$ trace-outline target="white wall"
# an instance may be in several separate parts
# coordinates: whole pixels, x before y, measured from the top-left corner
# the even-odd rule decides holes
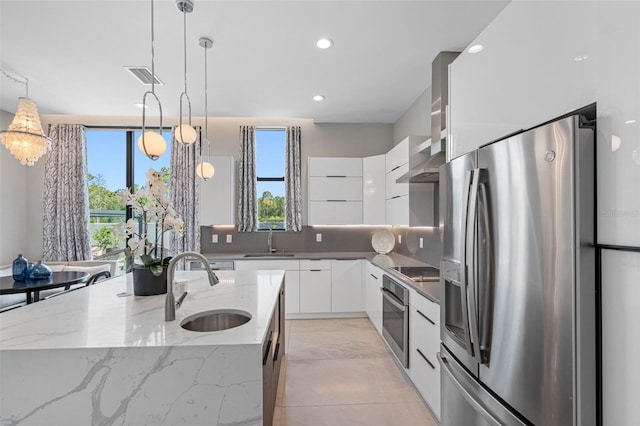
[[[386,153],[393,145],[393,124],[316,124],[310,119],[218,118],[209,118],[209,137],[212,142],[212,155],[229,155],[239,159],[239,125],[275,126],[298,125],[302,127],[302,188],[306,188],[307,156],[332,156],[361,157]],[[44,171],[44,161],[39,161],[25,173],[24,168],[18,169],[26,175],[20,182],[27,182],[29,190],[10,189],[21,194],[23,206],[10,219],[18,223],[17,227],[0,215],[0,222],[3,232],[2,244],[3,250],[0,254],[0,263],[8,263],[15,257],[13,248],[21,241],[26,257],[40,258],[42,254],[42,202]],[[140,126],[140,119],[127,117],[94,117],[41,115],[41,121],[45,130],[49,124],[68,123],[79,123],[87,125]],[[11,175],[9,168],[5,169],[3,156],[3,166],[0,172],[3,182],[2,202],[12,198],[4,196],[4,187]],[[7,234],[10,238],[4,239],[4,227],[11,228],[13,234]],[[204,118],[194,118],[194,125],[204,125]],[[303,192],[303,205],[307,206],[306,191]],[[12,250],[5,255],[4,249],[5,245]],[[307,223],[306,208],[302,220]],[[170,118],[165,118],[165,122],[172,122]],[[14,230],[24,230],[28,232]]]
[[[27,177],[28,166],[22,166],[4,146],[0,146],[0,264],[10,264],[17,254],[22,253],[29,259],[37,257],[27,250],[28,230],[25,218],[28,213],[27,197],[29,188]],[[14,115],[0,109],[0,129],[7,129]]]
[[[424,90],[413,103],[397,121],[394,125],[394,144],[397,144],[408,136],[430,136],[431,132],[431,86]]]
[[[640,1],[556,1],[550,2],[512,1],[473,42],[484,45],[484,51],[474,55],[464,52],[452,63],[450,77],[451,153],[456,156],[511,132],[531,127],[591,103],[597,102],[597,243],[640,247],[640,63]],[[637,374],[638,356],[630,342],[640,342],[640,327],[626,327],[625,321],[637,321],[638,305],[637,297],[640,284],[640,257],[630,252],[605,250],[602,273],[603,403],[603,421],[605,426],[640,425],[640,390]]]

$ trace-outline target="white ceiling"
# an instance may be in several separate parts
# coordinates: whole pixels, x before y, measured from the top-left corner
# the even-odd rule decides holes
[[[278,117],[312,118],[317,122],[394,123],[422,92],[430,85],[432,61],[440,50],[463,50],[506,5],[509,1],[321,1],[301,0],[279,1],[241,1],[194,0],[194,11],[187,15],[188,90],[194,117],[204,116],[204,52],[197,42],[202,35],[212,38],[215,46],[208,50],[209,117]],[[139,116],[142,111],[136,106],[147,89],[122,67],[136,65],[151,67],[150,0],[0,1],[0,67],[6,71],[29,77],[29,95],[38,103],[41,114]],[[183,89],[183,15],[172,0],[155,0],[155,73],[166,85],[155,88],[165,116],[179,116],[179,96]],[[0,109],[15,112],[17,97],[24,96],[24,87],[0,75]],[[330,50],[318,50],[313,44],[322,35],[333,39],[335,44]],[[314,94],[326,95],[325,102],[316,102],[311,99]],[[154,106],[148,113],[158,115]]]

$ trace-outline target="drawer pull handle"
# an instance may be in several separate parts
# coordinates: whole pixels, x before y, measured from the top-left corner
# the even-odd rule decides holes
[[[416,350],[419,354],[429,365],[432,369],[435,369],[435,367],[428,359],[420,350],[421,349],[416,349]]]
[[[371,276],[375,279],[377,280],[379,278],[377,277],[373,274],[370,273],[370,277]]]
[[[271,347],[272,343],[272,336],[273,332],[271,332],[264,355],[263,353],[263,359],[262,364],[265,365],[267,365],[266,364]]]
[[[433,325],[435,325],[435,322],[433,321],[419,310],[417,310],[417,313],[428,321]]]
[[[396,199],[401,197],[401,195],[399,195],[391,197],[391,199]]]
[[[332,200],[327,200],[327,202],[347,202],[347,200],[341,199],[330,199]]]
[[[318,269],[311,269],[310,272],[319,272],[322,270]]]
[[[325,177],[330,178],[345,178],[348,176],[344,175],[328,175]]]
[[[397,166],[392,169],[390,170],[393,171],[394,171],[401,167],[402,166]]]

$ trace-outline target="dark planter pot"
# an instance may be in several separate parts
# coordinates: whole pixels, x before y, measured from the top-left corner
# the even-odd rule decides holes
[[[155,276],[148,267],[133,267],[133,283],[134,295],[139,296],[149,296],[153,295],[166,294],[167,290],[167,268],[163,267],[163,273],[159,276]]]

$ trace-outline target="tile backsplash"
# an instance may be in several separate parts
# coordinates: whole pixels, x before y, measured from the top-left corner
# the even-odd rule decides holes
[[[292,232],[274,231],[272,235],[272,248],[279,252],[372,252],[371,239],[374,231],[384,227],[368,226],[324,226],[318,227],[304,226],[302,232]],[[237,228],[228,226],[202,226],[201,231],[201,253],[268,253],[268,232],[238,232]],[[396,242],[393,252],[411,257],[439,267],[441,256],[441,242],[439,228],[423,227],[385,227],[393,232]],[[321,234],[321,242],[316,242],[317,234]],[[420,248],[420,238],[423,238],[423,248]],[[212,243],[214,236],[217,236],[217,243]]]

